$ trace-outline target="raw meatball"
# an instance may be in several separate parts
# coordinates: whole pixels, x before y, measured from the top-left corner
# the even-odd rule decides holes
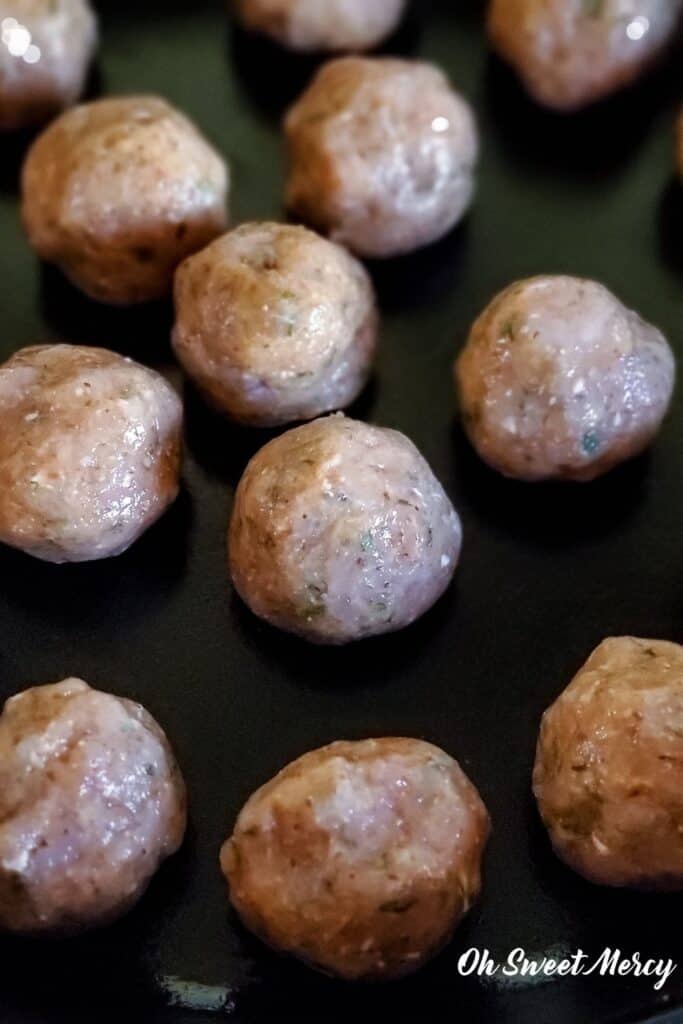
[[[264,426],[306,419],[347,406],[357,397],[369,377],[377,341],[377,316],[373,289],[364,267],[345,251],[302,227],[266,223],[245,225],[221,238],[178,268],[175,285],[176,319],[173,342],[178,359],[211,401],[237,421]]]
[[[317,643],[339,644],[403,628],[425,613],[449,586],[460,554],[461,523],[444,490],[412,442],[398,432],[361,423],[338,415],[291,430],[263,447],[249,463],[237,491],[229,535],[229,564],[236,589],[255,614],[275,625]]]
[[[233,0],[233,6],[238,17],[247,29],[265,34],[279,43],[296,51],[364,51],[377,46],[397,28],[406,8],[406,0],[293,0]]]
[[[488,20],[489,36],[494,47],[514,68],[531,94],[538,102],[561,111],[572,111],[603,98],[635,80],[652,62],[672,39],[683,4],[683,0],[492,0]]]
[[[349,979],[396,977],[414,971],[444,945],[479,894],[481,885],[481,860],[489,832],[489,816],[475,788],[452,758],[433,745],[413,739],[383,739],[358,742],[339,742],[307,754],[291,764],[251,797],[239,815],[233,836],[221,850],[221,865],[230,887],[230,899],[247,926],[274,947],[295,955],[318,969]]]
[[[171,504],[179,490],[182,414],[181,400],[158,373],[107,350],[64,345],[23,348],[0,367],[0,541],[50,562],[86,561],[117,555],[126,550]]]
[[[170,292],[175,268],[186,256],[202,248],[225,229],[228,176],[225,162],[207,143],[190,121],[163,100],[153,97],[129,97],[86,103],[62,115],[40,135],[29,151],[22,173],[23,219],[31,243],[41,258],[58,265],[77,286],[96,301],[126,305],[159,298]]]
[[[387,58],[346,58],[327,63],[288,114],[285,123],[291,166],[287,189],[287,205],[297,215],[364,257],[389,257],[415,250],[446,235],[468,209],[474,192],[474,172],[478,149],[476,126],[469,105],[452,90],[444,74],[431,64]]]
[[[683,889],[683,647],[673,643],[623,637],[603,641],[543,719],[534,772],[534,788],[541,814],[558,855],[574,869],[591,881],[606,885],[669,889]]]
[[[0,130],[13,130],[45,120],[74,103],[82,93],[97,39],[96,19],[88,0],[0,0]]]
[[[675,372],[674,356],[662,333],[625,307],[604,287],[594,282],[563,276],[542,276],[516,283],[497,296],[474,324],[467,344],[456,363],[456,382],[466,429],[475,448],[485,461],[505,475],[525,480],[557,479],[590,480],[644,450],[656,436],[671,399]]]
[[[80,930],[107,923],[129,910],[142,894],[162,861],[179,849],[186,826],[185,786],[167,739],[153,718],[139,704],[92,689],[80,679],[71,678],[55,684],[29,689],[8,700],[0,717],[0,928],[23,933]]]

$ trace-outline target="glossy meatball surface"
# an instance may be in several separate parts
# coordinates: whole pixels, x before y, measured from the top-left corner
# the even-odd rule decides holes
[[[236,590],[254,613],[274,625],[317,643],[339,644],[399,629],[413,622],[431,607],[449,585],[459,558],[462,533],[459,519],[444,490],[412,442],[398,432],[365,424],[337,415],[291,430],[263,447],[249,463],[237,491],[229,533],[229,563]]]
[[[604,640],[542,720],[534,773],[534,788],[540,811],[558,855],[570,866],[591,881],[605,885],[669,889],[683,889],[683,647],[673,643],[624,637]]]
[[[488,19],[489,36],[494,47],[514,68],[531,94],[539,102],[556,110],[572,111],[603,98],[635,80],[672,39],[683,4],[682,0],[491,0]]]
[[[443,946],[481,891],[481,859],[489,832],[489,817],[477,791],[453,759],[437,747],[415,739],[382,739],[357,742],[338,742],[300,757],[254,794],[241,811],[232,837],[223,847],[220,863],[229,883],[231,900],[246,925],[272,946],[300,958],[319,969],[347,979],[392,978],[415,970]]]
[[[397,28],[406,7],[406,0],[327,0],[323,3],[319,0],[234,0],[233,7],[238,18],[247,29],[265,34],[282,45],[297,51],[309,52],[322,51],[363,51],[377,46]]]
[[[176,274],[175,291],[176,320],[172,341],[179,360],[211,402],[234,419],[247,424],[270,426],[314,417],[349,405],[358,395],[369,378],[377,340],[377,312],[372,284],[363,266],[341,248],[301,227],[271,223],[244,224],[183,263]]]
[[[152,717],[138,704],[90,688],[84,681],[71,678],[56,684],[29,689],[8,700],[0,717],[0,928],[23,933],[80,930],[104,924],[124,913],[139,899],[161,862],[180,847],[186,826],[185,786],[166,737]]]
[[[291,212],[363,257],[390,257],[413,251],[446,235],[467,211],[473,195],[478,145],[476,125],[469,105],[453,90],[443,72],[427,63],[389,58],[346,58],[326,64],[286,117],[285,128],[291,164],[285,199]]]
[[[97,34],[96,18],[88,0],[0,0],[0,130],[14,130],[43,121],[76,102],[83,90],[88,69],[96,46]]]
[[[133,96],[86,103],[63,114],[41,134],[29,151],[22,173],[22,216],[29,240],[41,259],[58,265],[75,285],[96,301],[125,305],[157,299],[170,292],[175,268],[187,256],[203,247],[225,229],[228,175],[225,163],[186,117],[158,97]]]
[[[182,409],[178,396],[159,374],[117,354],[101,349],[64,345],[48,345],[22,349],[0,367],[0,541],[51,562],[86,561],[123,553],[165,510],[179,493]]]
[[[626,459],[641,453],[656,436],[671,399],[675,372],[674,356],[662,333],[628,309],[600,284],[572,277],[544,276],[517,282],[498,295],[475,322],[466,345],[456,363],[456,383],[466,430],[479,455],[502,474],[524,480],[560,479],[591,480]]]

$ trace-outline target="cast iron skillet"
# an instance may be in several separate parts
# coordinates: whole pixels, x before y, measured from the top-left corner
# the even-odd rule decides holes
[[[389,48],[442,63],[478,111],[483,138],[479,196],[470,218],[444,242],[421,254],[372,268],[384,312],[382,353],[376,380],[354,410],[357,415],[407,432],[430,460],[463,515],[466,547],[455,587],[429,616],[402,634],[340,650],[315,649],[257,622],[231,593],[224,566],[224,533],[235,483],[266,435],[234,429],[214,417],[187,388],[187,457],[184,493],[170,514],[126,555],[115,561],[59,568],[0,550],[0,696],[71,674],[145,702],[174,741],[190,787],[192,823],[183,852],[164,868],[140,906],[114,928],[66,942],[0,941],[0,1019],[3,1024],[70,1024],[127,1020],[156,1024],[208,1024],[223,1012],[238,1022],[422,1019],[503,1024],[600,1024],[637,1020],[683,1004],[683,965],[662,994],[644,979],[583,978],[505,987],[457,976],[457,957],[475,945],[502,959],[517,945],[531,953],[612,947],[653,957],[681,955],[681,898],[603,890],[583,882],[554,860],[536,815],[528,786],[539,717],[604,636],[625,633],[683,641],[682,475],[683,413],[681,394],[652,454],[586,487],[523,486],[498,479],[473,457],[455,417],[449,365],[471,322],[493,293],[514,279],[537,272],[569,272],[597,278],[663,328],[680,353],[683,199],[673,178],[672,129],[677,101],[676,56],[645,84],[596,110],[569,119],[544,114],[526,100],[510,75],[487,54],[482,35],[482,3],[423,2]],[[217,860],[219,847],[249,793],[295,756],[334,739],[391,734],[423,736],[457,756],[479,786],[494,819],[483,900],[448,950],[418,976],[388,987],[344,987],[273,955],[245,933],[228,910]],[[281,216],[283,160],[278,117],[312,71],[312,61],[294,60],[232,31],[220,2],[102,0],[103,45],[92,92],[158,91],[187,111],[228,155],[234,169],[234,220]],[[97,308],[36,263],[21,234],[17,210],[17,175],[25,140],[3,141],[0,165],[1,355],[49,338],[112,347],[160,368],[182,387],[167,344],[171,310],[165,305],[129,312]]]

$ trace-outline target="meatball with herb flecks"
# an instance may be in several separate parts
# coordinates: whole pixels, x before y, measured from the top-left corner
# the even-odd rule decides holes
[[[436,746],[414,739],[388,738],[353,742],[338,742],[300,757],[250,797],[239,816],[233,834],[221,851],[221,866],[229,884],[231,901],[246,925],[271,946],[299,958],[316,968],[348,980],[394,978],[415,971],[443,946],[479,895],[481,886],[481,862],[490,827],[488,814],[478,792],[454,760]]]
[[[274,625],[317,643],[339,644],[404,628],[425,613],[448,587],[458,561],[461,544],[461,523],[442,487],[417,449],[403,434],[336,415],[293,429],[266,445],[252,458],[238,486],[229,533],[229,564],[236,590],[254,613]]]
[[[22,216],[29,240],[41,259],[59,266],[69,279],[90,297],[106,304],[130,305],[164,297],[171,291],[174,271],[183,258],[200,249],[226,229],[228,177],[226,164],[187,118],[162,99],[151,96],[132,96],[101,100],[76,107],[62,115],[41,134],[29,150],[22,172]]]
[[[0,0],[0,130],[12,131],[44,121],[76,102],[82,93],[97,39],[96,17],[88,0]]]
[[[397,28],[406,8],[406,0],[293,0],[233,0],[234,13],[247,30],[264,34],[283,46],[299,52],[332,52],[369,50],[377,46]]]
[[[445,75],[435,65],[391,58],[350,58],[331,61],[319,71],[309,88],[287,114],[285,127],[291,163],[285,198],[291,212],[362,257],[379,258],[397,256],[423,247],[446,235],[464,215],[472,200],[478,148],[477,130],[470,106],[452,89]]]
[[[491,0],[488,18],[488,32],[493,46],[520,76],[530,94],[541,104],[563,111],[573,111],[610,95],[639,77],[673,38],[683,5],[683,0]]]
[[[370,374],[377,341],[377,311],[372,285],[364,267],[343,249],[301,227],[268,223],[244,224],[183,263],[175,276],[176,321],[172,341],[180,362],[210,401],[236,421],[252,425],[269,426],[301,420],[346,407],[358,396]]]
[[[175,852],[182,842],[186,821],[186,802],[184,782],[164,733],[148,712],[137,703],[95,690],[79,679],[71,678],[58,683],[29,689],[8,700],[0,717],[0,928],[20,933],[74,932],[106,924],[129,910],[138,901],[162,861]]]
[[[182,420],[182,405],[175,392],[160,374],[108,350],[68,345],[45,345],[22,349],[0,366],[0,541],[50,562],[72,562],[106,558],[123,552],[171,505],[179,490]]]
[[[683,648],[676,643],[623,637],[607,639],[599,645],[561,696],[543,716],[534,771],[534,789],[539,809],[558,856],[584,877],[599,884],[650,889],[683,889]]]
[[[656,436],[671,401],[675,371],[673,353],[662,333],[619,302],[604,286],[594,282],[566,276],[542,276],[515,283],[496,297],[476,321],[455,366],[456,382],[465,428],[481,458],[505,475],[525,480],[561,479],[591,480],[644,450]]]

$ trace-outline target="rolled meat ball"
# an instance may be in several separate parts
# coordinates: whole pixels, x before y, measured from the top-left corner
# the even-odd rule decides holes
[[[224,161],[187,118],[160,98],[140,96],[100,100],[77,107],[63,114],[42,133],[30,149],[22,172],[22,216],[29,240],[41,259],[59,266],[70,280],[92,298],[105,303],[125,305],[158,299],[171,291],[174,269],[187,256],[200,249],[225,230],[228,174]]]
[[[306,419],[347,406],[357,397],[369,378],[377,342],[377,314],[373,288],[364,267],[343,249],[301,227],[268,223],[247,224],[213,242],[208,248],[184,262],[175,276],[176,323],[173,334],[174,350],[184,368],[212,403],[236,420],[250,425],[271,426]]]
[[[489,817],[478,792],[453,759],[435,746],[416,739],[390,739],[338,742],[300,757],[254,794],[240,812],[232,837],[221,850],[221,866],[229,884],[231,901],[245,924],[271,946],[300,958],[313,967],[349,980],[394,978],[416,970],[448,941],[481,890],[481,861],[489,832]]]
[[[49,344],[22,349],[0,367],[0,541],[50,562],[76,562],[110,557],[126,550],[169,506],[178,494],[181,451],[182,406],[175,392],[158,373],[104,349]]]
[[[249,30],[263,34],[289,49],[302,52],[332,52],[369,50],[378,45],[397,28],[405,11],[407,0],[326,0],[325,4],[317,0],[232,0],[235,13],[242,25]]]
[[[456,384],[466,431],[482,459],[505,475],[523,480],[560,479],[586,481],[603,474],[621,462],[642,452],[656,436],[671,401],[675,372],[674,355],[661,332],[621,304],[605,287],[594,282],[565,276],[542,276],[515,283],[497,296],[476,321],[455,367]]]
[[[588,880],[604,885],[651,889],[683,890],[683,647],[675,643],[620,637],[602,642],[560,697],[543,716],[534,772],[534,789],[540,812],[558,856]]]
[[[88,0],[0,0],[0,131],[16,130],[46,120],[76,102],[82,92],[97,40],[97,25],[94,13]]]
[[[462,536],[460,521],[442,487],[412,442],[396,431],[376,427],[336,415],[293,429],[266,445],[251,460],[238,487],[229,532],[229,564],[236,590],[255,614],[278,627],[320,644],[339,644],[404,628],[425,613],[449,586],[459,557]]]
[[[106,924],[129,910],[138,901],[163,860],[180,848],[186,825],[185,785],[166,737],[154,719],[141,705],[90,688],[83,680],[71,678],[58,683],[29,689],[8,700],[0,717],[0,928],[19,933],[75,932]]]
[[[560,111],[573,111],[604,98],[637,79],[673,38],[683,5],[683,0],[491,0],[488,18],[488,33],[493,46],[503,58],[511,64],[532,96],[541,104]]]
[[[291,164],[285,199],[291,212],[363,257],[390,257],[414,251],[445,236],[463,216],[472,200],[478,148],[476,124],[469,105],[453,90],[444,74],[431,64],[388,58],[349,57],[327,63],[285,118],[285,128]]]

